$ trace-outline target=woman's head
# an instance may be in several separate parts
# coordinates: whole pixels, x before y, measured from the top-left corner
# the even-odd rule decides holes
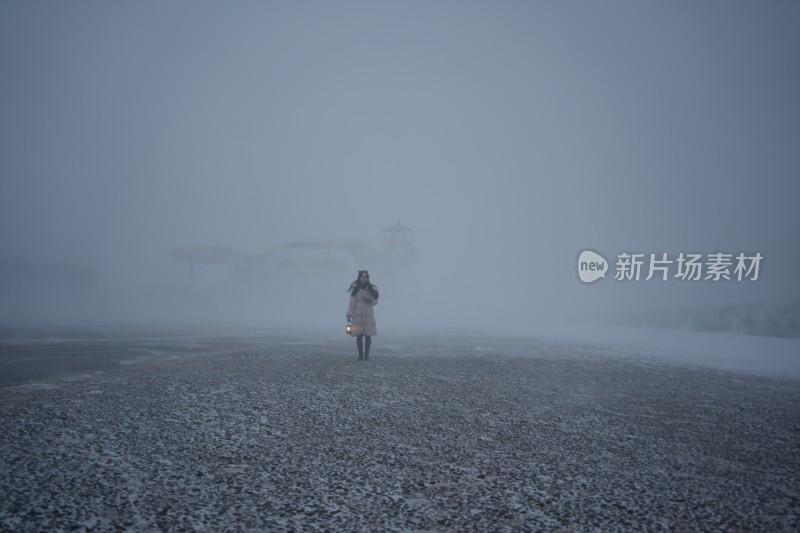
[[[359,288],[369,287],[371,290],[372,286],[369,280],[369,274],[367,270],[359,270],[357,279],[352,283],[348,289],[353,296],[358,292]]]

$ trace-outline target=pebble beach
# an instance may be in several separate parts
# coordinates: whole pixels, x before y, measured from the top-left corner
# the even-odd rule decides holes
[[[545,340],[432,335],[416,339],[397,334],[376,337],[369,362],[358,362],[351,339],[295,336],[189,355],[140,358],[35,379],[7,380],[0,387],[0,531],[800,531],[800,379],[670,363],[603,346]]]

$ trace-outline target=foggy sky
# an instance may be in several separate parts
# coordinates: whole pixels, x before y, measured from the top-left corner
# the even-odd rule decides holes
[[[171,286],[185,278],[185,268],[170,255],[179,246],[214,244],[253,254],[291,240],[356,239],[378,245],[382,228],[400,221],[416,230],[417,262],[405,281],[388,282],[379,311],[394,319],[524,325],[555,312],[661,302],[687,303],[800,298],[797,278],[800,176],[800,2],[756,2],[210,2],[0,1],[0,258],[25,258],[40,264],[90,265],[102,275],[104,286]],[[589,246],[612,260],[617,252],[761,252],[765,259],[758,283],[579,283],[575,263],[579,251]],[[323,308],[343,314],[345,293],[339,280]],[[314,293],[301,292],[305,303],[314,306]]]

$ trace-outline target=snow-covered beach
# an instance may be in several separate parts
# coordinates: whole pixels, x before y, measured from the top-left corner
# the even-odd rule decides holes
[[[355,362],[353,341],[323,330],[250,335],[160,337],[109,335],[78,339],[10,340],[3,345],[5,357],[19,349],[45,345],[93,347],[114,361],[72,372],[4,380],[0,390],[0,530],[28,531],[57,530],[358,531],[566,530],[571,531],[650,530],[797,531],[800,524],[800,378],[686,364],[643,355],[636,348],[549,339],[450,333],[417,335],[388,332],[376,338],[370,362]],[[110,353],[129,350],[115,360]]]

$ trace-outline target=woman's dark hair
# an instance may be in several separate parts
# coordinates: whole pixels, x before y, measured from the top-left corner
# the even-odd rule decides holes
[[[354,282],[352,282],[350,286],[347,290],[352,295],[350,296],[355,296],[361,288],[368,288],[372,296],[377,299],[378,291],[374,287],[369,281],[369,274],[367,270],[358,271],[358,276]],[[362,285],[360,281],[360,278],[363,273],[367,276],[367,280],[366,284]]]

